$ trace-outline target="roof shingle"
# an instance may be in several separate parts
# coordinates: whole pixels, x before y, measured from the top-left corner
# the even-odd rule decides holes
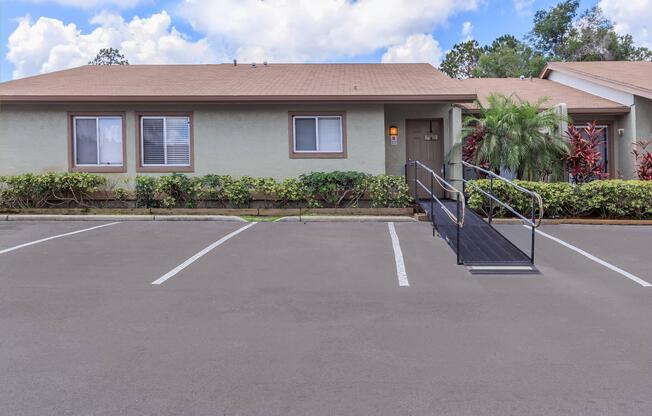
[[[652,99],[652,62],[612,61],[600,61],[596,62],[549,62],[541,74],[541,78],[547,78],[551,71],[558,71],[573,74],[581,78],[588,79],[602,85],[608,86]]]
[[[272,101],[311,100],[326,101],[330,100],[373,101],[472,101],[475,97],[473,91],[456,80],[451,79],[429,64],[287,64],[253,65],[212,64],[208,65],[140,65],[118,66],[85,66],[11,81],[0,84],[0,101],[104,101],[108,100],[143,101],[175,100],[180,101]]]
[[[603,113],[624,113],[629,112],[629,107],[620,104],[552,81],[537,78],[531,79],[507,78],[475,78],[461,81],[476,92],[481,103],[485,106],[487,97],[493,93],[508,95],[515,94],[520,98],[533,104],[540,99],[545,98],[549,99],[543,104],[546,108],[562,103],[567,104],[568,112],[572,114]],[[478,108],[475,103],[460,104],[468,110],[473,110]]]

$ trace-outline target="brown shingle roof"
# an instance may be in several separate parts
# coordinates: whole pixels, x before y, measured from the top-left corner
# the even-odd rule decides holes
[[[471,101],[476,98],[474,92],[459,82],[448,77],[428,64],[283,64],[257,65],[254,69],[251,65],[214,64],[210,65],[140,65],[118,66],[86,66],[0,83],[0,101],[157,101],[164,100],[187,101],[310,101]]]
[[[477,94],[482,104],[486,104],[486,99],[492,92],[507,95],[515,94],[522,99],[533,103],[544,97],[549,98],[543,105],[550,107],[562,103],[567,105],[569,114],[603,113],[624,113],[629,112],[629,107],[552,81],[536,78],[532,79],[504,78],[476,78],[463,80],[462,83],[473,89]],[[478,108],[475,103],[460,104],[465,108],[472,111]]]
[[[607,86],[652,99],[652,62],[610,61],[600,61],[598,62],[554,62],[548,63],[541,74],[541,78],[547,78],[551,71],[558,71],[575,75],[580,78],[585,79]]]

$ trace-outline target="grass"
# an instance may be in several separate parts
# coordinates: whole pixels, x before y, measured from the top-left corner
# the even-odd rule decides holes
[[[239,217],[242,218],[248,222],[271,222],[275,221],[280,218],[282,217],[278,216],[259,216],[244,215]]]

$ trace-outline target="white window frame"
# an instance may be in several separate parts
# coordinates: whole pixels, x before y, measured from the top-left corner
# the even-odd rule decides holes
[[[191,125],[190,127],[191,117],[182,115],[176,116],[160,116],[153,115],[149,116],[140,116],[140,162],[142,167],[191,167],[192,156],[191,154],[192,150],[190,133]],[[167,118],[184,118],[187,120],[189,131],[188,141],[189,151],[189,160],[187,164],[167,164]],[[144,140],[143,127],[145,119],[163,119],[163,135],[164,157],[164,164],[145,164]]]
[[[316,153],[339,154],[344,153],[343,122],[343,117],[340,115],[294,115],[292,123],[293,125],[293,153]],[[340,142],[340,148],[336,151],[323,151],[319,149],[319,118],[339,118]],[[316,150],[297,150],[296,143],[296,119],[315,119]]]
[[[73,162],[75,167],[123,167],[124,165],[124,134],[123,135],[124,128],[123,124],[124,122],[123,117],[119,116],[73,116]],[[121,126],[121,143],[122,163],[118,164],[100,164],[99,161],[101,160],[100,156],[101,152],[99,122],[100,119],[116,119],[120,120]],[[77,150],[76,121],[81,119],[90,119],[96,121],[96,135],[97,157],[98,163],[94,164],[77,164]]]

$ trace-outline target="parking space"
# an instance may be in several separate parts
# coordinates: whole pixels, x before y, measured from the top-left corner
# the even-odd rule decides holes
[[[652,259],[652,239],[651,226],[619,226],[607,225],[603,226],[577,225],[545,225],[541,227],[541,231],[551,234],[575,246],[583,249],[604,260],[617,265],[652,283],[652,270],[650,266]]]
[[[0,332],[5,335],[0,343],[0,397],[4,414],[90,414],[359,415],[434,414],[467,415],[648,414],[652,408],[652,354],[652,291],[549,239],[537,235],[537,265],[543,274],[524,276],[473,276],[455,262],[455,255],[442,239],[434,238],[428,223],[394,223],[394,227],[409,286],[402,284],[396,248],[387,223],[260,223],[245,229],[248,224],[223,222],[125,222],[21,248],[0,256]],[[589,244],[606,231],[614,241],[613,247],[638,247],[629,232],[549,226],[542,229],[647,278],[645,253],[609,254]],[[89,227],[83,223],[16,223],[15,229],[2,228],[0,248]],[[636,228],[637,239],[652,241],[652,228]],[[521,235],[521,226],[508,225],[505,232]],[[151,283],[174,270],[178,271],[159,284]]]
[[[97,223],[93,222],[55,221],[0,221],[0,252],[11,249],[17,246],[60,235],[66,234],[101,225],[105,225],[110,222]]]

